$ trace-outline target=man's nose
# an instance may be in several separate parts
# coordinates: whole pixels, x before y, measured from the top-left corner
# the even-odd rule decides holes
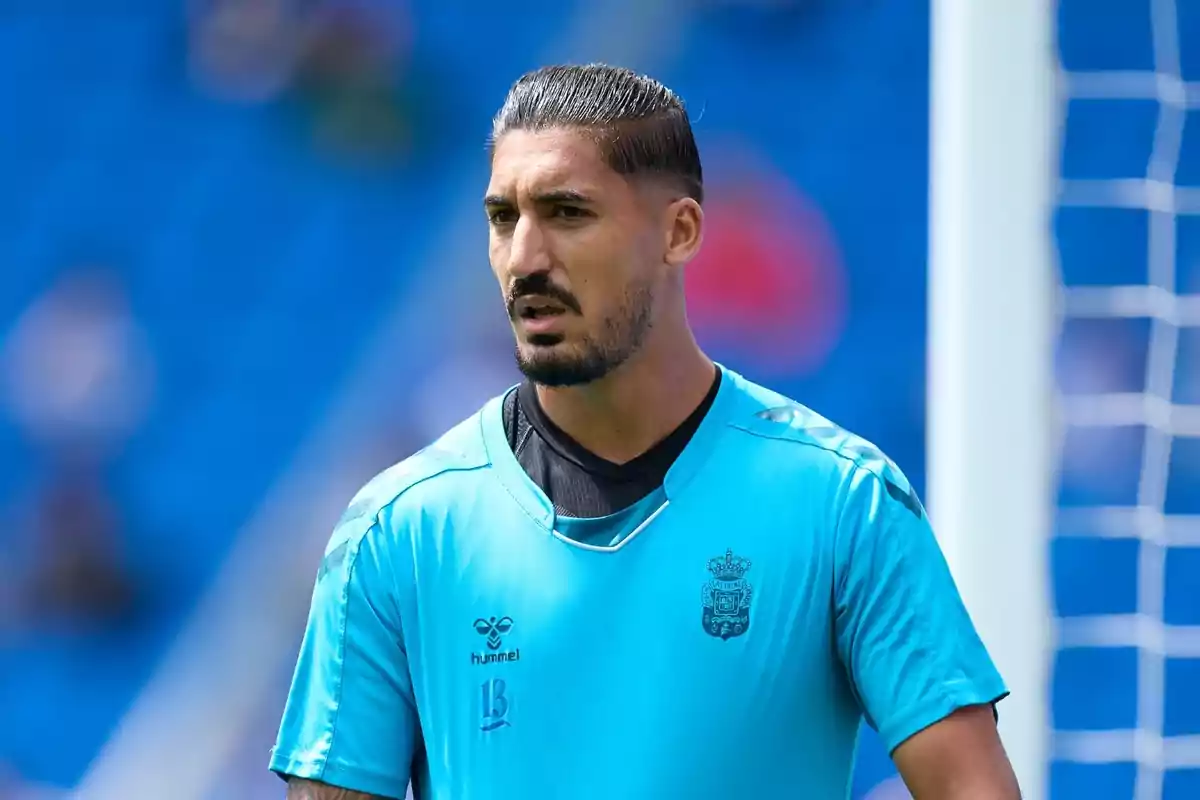
[[[551,263],[546,238],[537,223],[527,215],[523,215],[514,228],[511,241],[508,269],[510,277],[515,279],[525,277],[535,273],[548,271]]]

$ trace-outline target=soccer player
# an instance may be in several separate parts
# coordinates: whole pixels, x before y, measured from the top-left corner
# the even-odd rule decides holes
[[[1019,790],[996,730],[992,706],[1007,693],[960,600],[921,505],[901,471],[869,443],[705,357],[688,327],[683,272],[702,244],[702,163],[680,98],[660,83],[624,69],[595,65],[545,67],[518,79],[494,120],[490,183],[484,200],[492,266],[515,334],[517,362],[526,379],[422,451],[378,476],[355,497],[334,532],[318,572],[308,625],[270,768],[288,779],[290,800],[402,799],[411,780],[416,797],[450,800],[637,800],[729,798],[831,800],[847,796],[860,719],[877,728],[917,800],[1017,800]]]

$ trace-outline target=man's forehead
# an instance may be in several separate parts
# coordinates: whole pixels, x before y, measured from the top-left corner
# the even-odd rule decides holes
[[[594,194],[611,188],[622,179],[603,160],[596,140],[584,132],[562,129],[553,129],[545,131],[510,131],[497,140],[493,153],[489,194],[525,194],[564,189]]]

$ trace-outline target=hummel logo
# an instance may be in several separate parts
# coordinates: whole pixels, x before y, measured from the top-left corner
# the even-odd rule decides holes
[[[502,643],[501,636],[509,632],[513,625],[513,620],[506,616],[499,619],[493,616],[486,620],[481,618],[476,620],[474,624],[475,629],[479,634],[487,637],[487,646],[493,650],[498,650]]]
[[[486,643],[488,648],[493,651],[499,651],[503,643],[502,637],[512,629],[514,622],[510,617],[505,616],[498,619],[494,616],[487,619],[479,618],[474,623],[474,628],[477,633],[486,637]],[[507,652],[471,653],[472,664],[480,665],[519,660],[519,648]]]

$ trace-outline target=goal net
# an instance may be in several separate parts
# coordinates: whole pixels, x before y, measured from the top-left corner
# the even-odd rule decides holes
[[[1052,798],[1117,798],[1181,800],[1200,797],[1200,2],[1193,0],[1060,0],[1058,15],[1061,174],[1053,225],[1062,285],[1057,360],[1061,432],[1056,523],[1050,551],[1055,654],[1049,693],[1052,724],[1049,779]]]

